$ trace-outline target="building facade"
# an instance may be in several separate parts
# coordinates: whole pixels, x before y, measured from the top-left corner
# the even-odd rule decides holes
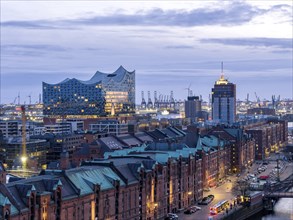
[[[232,83],[231,83],[226,79],[225,79],[223,74],[222,74],[219,80],[215,82],[214,88],[212,88],[212,119],[221,123],[226,123],[230,124],[234,122],[235,121],[236,113],[236,85]]]
[[[47,141],[38,139],[30,139],[26,141],[26,149],[29,160],[33,160],[34,158],[37,162],[38,167],[47,163],[46,162],[47,153],[49,149],[49,144]],[[21,138],[14,138],[8,140],[4,142],[0,149],[5,151],[4,152],[5,156],[4,161],[8,166],[10,168],[15,165],[19,165],[20,158],[22,147],[22,142]]]
[[[5,138],[11,137],[15,137],[15,136],[19,135],[19,131],[18,127],[20,123],[17,121],[12,121],[8,120],[10,121],[0,121],[0,130]]]
[[[170,157],[161,157],[167,153],[151,153],[150,156],[146,155],[142,155],[118,157],[112,157],[107,160],[92,161],[85,163],[82,167],[63,171],[57,170],[50,170],[44,171],[38,176],[22,180],[0,185],[0,198],[1,202],[0,218],[12,220],[20,219],[24,220],[35,219],[49,220],[62,219],[75,220],[88,219],[92,220],[103,219],[120,219],[147,220],[165,219],[167,213],[188,207],[198,200],[202,198],[202,189],[201,181],[199,180],[201,168],[198,168],[197,158],[191,155],[189,151],[182,150],[182,156],[177,153]]]
[[[67,79],[57,84],[50,84],[43,82],[43,91],[44,115],[55,116],[75,115],[92,116],[102,116],[128,113],[133,113],[135,109],[135,71],[129,72],[121,66],[113,73],[108,74],[97,71],[91,79],[87,81],[83,81],[75,79]]]
[[[272,151],[273,152],[278,152],[280,148],[281,148],[285,146],[288,140],[288,122],[285,120],[273,119],[269,119],[265,121],[260,123],[257,123],[247,126],[246,131],[248,133],[252,135],[252,136],[255,140],[255,158],[258,160],[262,160],[268,158]]]
[[[185,116],[186,118],[190,118],[194,120],[197,117],[199,117],[199,111],[200,113],[202,109],[201,106],[201,101],[199,97],[200,96],[189,96],[185,102]]]

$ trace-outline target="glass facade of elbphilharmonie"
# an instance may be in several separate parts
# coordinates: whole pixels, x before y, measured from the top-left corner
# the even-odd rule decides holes
[[[109,74],[97,71],[94,76],[88,81],[83,81],[75,79],[67,79],[57,84],[50,84],[43,82],[43,91],[44,115],[53,116],[75,115],[92,116],[102,116],[122,114],[130,114],[135,112],[135,71],[129,72],[121,66],[114,72]]]

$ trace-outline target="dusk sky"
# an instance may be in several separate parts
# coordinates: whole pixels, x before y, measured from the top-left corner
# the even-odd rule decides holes
[[[30,93],[34,104],[42,91],[42,81],[49,83],[58,83],[66,78],[89,79],[98,71],[112,73],[121,65],[130,71],[136,70],[136,99],[138,104],[141,99],[141,91],[156,91],[160,94],[168,95],[172,89],[176,99],[186,99],[188,86],[197,95],[202,95],[206,100],[215,82],[221,74],[221,61],[224,61],[224,75],[232,82],[237,84],[237,99],[245,99],[248,92],[251,100],[255,100],[255,92],[263,99],[271,99],[271,95],[281,95],[281,98],[292,98],[293,73],[292,68],[292,1],[285,1],[177,1],[31,1],[1,1],[1,103],[12,103],[20,91],[21,101],[28,103]]]

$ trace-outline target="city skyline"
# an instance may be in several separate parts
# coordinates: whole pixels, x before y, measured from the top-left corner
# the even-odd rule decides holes
[[[29,102],[29,94],[34,104],[42,90],[42,82],[57,83],[66,78],[87,79],[97,71],[106,72],[114,72],[120,64],[130,71],[136,70],[136,104],[141,102],[140,91],[157,91],[163,94],[169,94],[173,89],[175,99],[187,99],[187,87],[191,84],[190,88],[195,95],[202,95],[206,101],[214,83],[221,77],[221,61],[224,61],[224,76],[237,85],[237,99],[246,99],[246,93],[250,93],[250,99],[255,101],[254,92],[262,99],[270,99],[271,95],[281,95],[281,98],[292,98],[292,2],[288,1],[269,2],[249,1],[223,2],[220,6],[219,1],[210,1],[182,2],[129,2],[122,1],[112,2],[69,2],[65,1],[55,2],[39,2],[1,1],[1,103],[12,103],[20,91],[22,101]]]

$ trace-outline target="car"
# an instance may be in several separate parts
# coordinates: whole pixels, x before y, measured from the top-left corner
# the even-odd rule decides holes
[[[211,197],[205,197],[201,200],[202,201],[197,204],[203,205],[207,205],[212,202],[213,198]]]
[[[196,206],[192,206],[189,208],[195,211],[195,212],[202,209],[200,208],[202,207]]]
[[[198,202],[199,205],[207,205],[208,203],[208,197],[204,197],[201,201]]]
[[[168,213],[167,215],[167,219],[174,220],[178,220],[178,215],[177,215],[173,213]]]
[[[195,211],[192,209],[188,209],[184,211],[184,214],[189,214],[189,215],[194,213]]]
[[[212,201],[209,202],[213,201],[214,197],[214,195],[210,195],[206,196]]]

